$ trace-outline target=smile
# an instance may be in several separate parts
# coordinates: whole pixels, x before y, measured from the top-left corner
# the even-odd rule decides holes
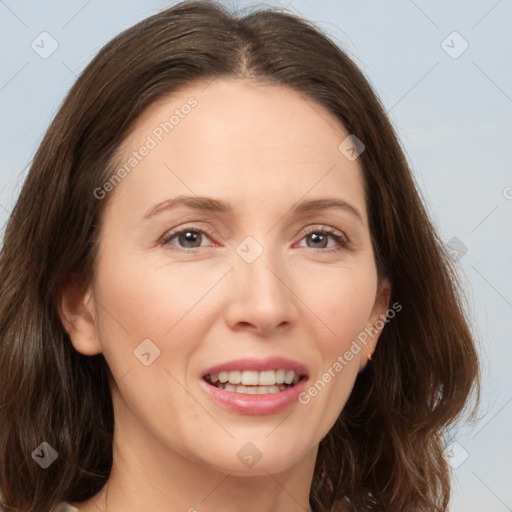
[[[246,394],[271,394],[286,390],[298,383],[301,377],[293,370],[280,369],[276,370],[267,370],[259,372],[252,370],[245,370],[223,371],[205,375],[204,379],[211,385],[227,391]]]
[[[305,388],[309,373],[305,365],[284,357],[269,357],[264,359],[246,358],[231,361],[219,364],[204,371],[199,380],[201,387],[216,405],[234,413],[246,415],[266,415],[279,413],[298,403],[298,397]]]

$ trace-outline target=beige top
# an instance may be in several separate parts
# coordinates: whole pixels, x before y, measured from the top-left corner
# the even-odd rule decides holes
[[[61,502],[50,512],[79,512],[79,509],[70,505],[69,503],[65,502]]]

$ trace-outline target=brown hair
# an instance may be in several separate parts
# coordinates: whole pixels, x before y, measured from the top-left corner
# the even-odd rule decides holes
[[[85,285],[91,278],[102,211],[109,197],[98,201],[93,192],[114,173],[116,152],[143,111],[161,97],[197,81],[225,77],[246,77],[289,87],[329,109],[366,147],[358,159],[363,170],[370,227],[379,276],[387,276],[393,284],[391,302],[398,302],[404,310],[384,328],[372,360],[357,378],[354,389],[338,420],[320,444],[310,496],[314,511],[446,511],[450,493],[450,472],[443,454],[443,434],[464,409],[473,390],[478,402],[479,384],[475,342],[466,317],[464,300],[455,272],[428,217],[397,138],[376,95],[358,68],[339,47],[308,21],[271,7],[237,17],[215,2],[185,1],[146,19],[117,36],[98,53],[73,86],[42,141],[7,226],[0,258],[0,487],[6,510],[36,512],[49,509],[59,501],[82,501],[97,493],[107,481],[112,463],[113,413],[106,362],[102,355],[85,356],[76,352],[61,324],[55,304],[61,285],[74,274]],[[30,455],[44,440],[58,451],[58,459],[44,471]]]

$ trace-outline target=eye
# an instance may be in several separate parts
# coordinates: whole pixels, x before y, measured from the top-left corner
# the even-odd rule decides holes
[[[200,229],[189,227],[185,227],[178,230],[174,230],[164,235],[161,240],[161,245],[178,245],[179,248],[186,249],[195,249],[203,246],[202,243],[205,238],[209,240],[209,236],[206,231]],[[175,238],[178,243],[172,243]]]
[[[344,233],[333,228],[325,227],[320,228],[316,227],[313,227],[305,234],[302,240],[306,240],[306,244],[310,241],[312,245],[305,245],[312,249],[317,250],[320,252],[329,252],[338,251],[349,246],[349,242]],[[329,239],[335,241],[329,245]]]
[[[338,251],[349,246],[349,242],[344,233],[333,228],[322,226],[324,227],[312,227],[304,234],[301,240],[306,240],[306,247],[319,252],[329,252]],[[173,230],[163,236],[160,242],[163,245],[177,246],[178,249],[184,249],[195,253],[194,249],[205,247],[204,240],[211,240],[209,233],[205,230],[194,227],[184,227]]]

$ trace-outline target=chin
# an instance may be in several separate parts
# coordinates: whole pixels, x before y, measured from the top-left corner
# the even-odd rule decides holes
[[[284,429],[279,436],[277,430],[269,435],[268,430],[258,436],[253,430],[249,436],[239,437],[216,445],[221,449],[216,453],[210,452],[207,463],[223,473],[230,473],[236,476],[261,476],[284,472],[295,466],[308,456],[316,457],[317,445],[306,444],[302,447],[300,441],[290,436],[284,436]]]

